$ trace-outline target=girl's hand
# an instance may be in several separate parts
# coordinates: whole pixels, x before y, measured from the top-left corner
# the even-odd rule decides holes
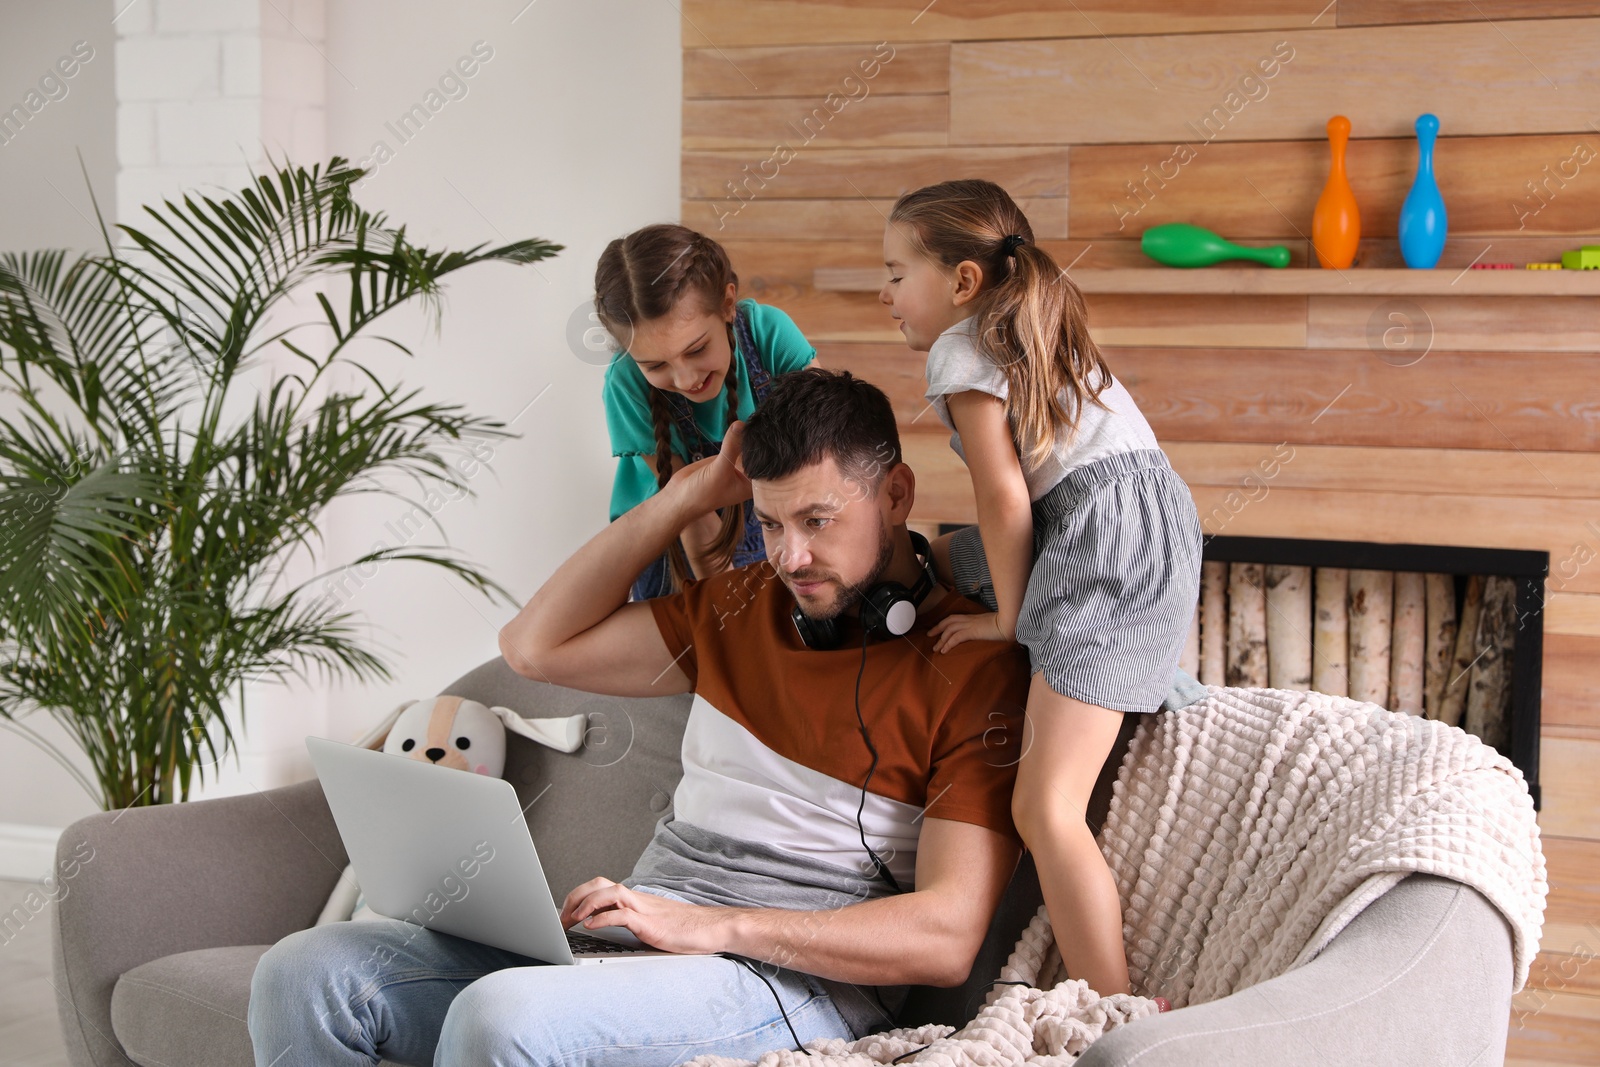
[[[1014,640],[1014,634],[1005,634],[998,613],[992,612],[949,615],[935,623],[927,632],[936,639],[934,649],[938,652],[946,652],[964,642],[971,640],[984,640],[1010,642]]]

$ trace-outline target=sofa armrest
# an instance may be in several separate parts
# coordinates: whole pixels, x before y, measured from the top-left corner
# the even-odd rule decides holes
[[[1077,1067],[1170,1067],[1225,1063],[1233,1067],[1277,1067],[1288,1062],[1338,1067],[1379,1064],[1442,1063],[1494,1067],[1504,1062],[1513,983],[1512,934],[1501,913],[1474,888],[1440,877],[1412,873],[1365,908],[1315,959],[1282,975],[1220,999],[1144,1018],[1106,1033],[1079,1058]]]
[[[319,783],[312,781],[253,794],[180,804],[97,813],[68,826],[58,843],[52,938],[58,1008],[71,1062],[77,1067],[130,1064],[112,1032],[109,1001],[118,977],[133,967],[178,952],[222,946],[270,944],[313,923],[348,860]]]

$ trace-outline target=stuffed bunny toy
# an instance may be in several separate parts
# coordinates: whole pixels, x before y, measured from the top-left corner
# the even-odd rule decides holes
[[[381,751],[498,778],[505,769],[506,729],[564,752],[575,752],[583,742],[584,716],[575,715],[557,719],[528,720],[506,707],[488,707],[476,701],[444,695],[405,706],[393,718]]]
[[[579,714],[559,718],[529,719],[506,707],[492,707],[458,696],[444,695],[400,705],[356,744],[402,757],[494,777],[502,776],[506,755],[507,730],[563,752],[573,753],[583,745],[586,716]],[[382,918],[365,905],[351,867],[346,867],[315,925],[350,919]]]

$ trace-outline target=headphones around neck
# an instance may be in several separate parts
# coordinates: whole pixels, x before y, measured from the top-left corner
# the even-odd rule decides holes
[[[923,569],[916,584],[911,589],[896,581],[880,581],[870,587],[860,604],[860,619],[867,636],[879,638],[905,635],[913,627],[919,606],[935,585],[930,543],[917,531],[908,531],[915,552],[922,559]],[[839,617],[819,620],[808,618],[797,603],[791,610],[791,618],[803,643],[813,650],[830,650],[838,648],[844,642]]]

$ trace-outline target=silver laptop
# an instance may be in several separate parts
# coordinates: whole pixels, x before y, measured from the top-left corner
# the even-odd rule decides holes
[[[513,786],[504,780],[447,768],[317,737],[308,737],[305,742],[367,904],[377,913],[555,964],[588,964],[630,959],[674,958],[683,955],[651,948],[623,926],[584,929],[580,923],[564,930]]]

